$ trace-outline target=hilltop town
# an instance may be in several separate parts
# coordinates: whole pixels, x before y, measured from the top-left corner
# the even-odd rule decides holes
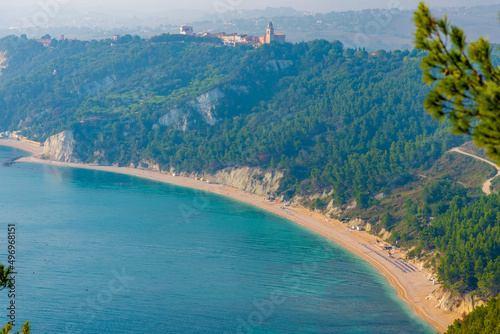
[[[224,45],[228,45],[233,46],[238,44],[243,45],[257,45],[268,44],[272,42],[285,43],[286,39],[286,35],[282,33],[275,32],[274,27],[272,22],[269,22],[265,35],[261,36],[255,36],[243,34],[233,33],[227,34],[224,32],[213,34],[207,32],[199,34],[194,34],[192,26],[184,25],[180,27],[180,35],[192,35],[200,37],[217,37],[223,41]]]
[[[200,37],[205,38],[203,37],[219,38],[225,46],[248,45],[257,46],[274,42],[282,44],[286,42],[286,35],[275,31],[273,23],[269,21],[266,32],[263,36],[255,36],[233,32],[228,34],[224,32],[214,33],[209,33],[207,32],[195,34],[192,26],[182,25],[179,32],[180,35]],[[34,39],[45,47],[49,47],[53,41],[48,34],[39,39]],[[121,36],[117,34],[112,36],[112,41],[117,42]],[[61,35],[60,41],[64,41],[65,39],[64,35]],[[75,38],[73,41],[77,41]]]

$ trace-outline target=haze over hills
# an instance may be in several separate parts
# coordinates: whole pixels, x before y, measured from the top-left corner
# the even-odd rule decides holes
[[[138,12],[133,14],[118,6],[106,12],[60,6],[49,9],[39,9],[28,15],[17,9],[17,15],[0,14],[0,36],[27,34],[31,38],[39,38],[46,33],[57,38],[63,34],[68,38],[75,38],[84,40],[109,38],[114,34],[125,34],[138,35],[145,38],[164,33],[179,34],[179,25],[186,24],[192,25],[197,33],[207,32],[214,33],[221,32],[246,34],[258,36],[262,35],[268,22],[272,19],[277,30],[287,35],[287,41],[292,42],[307,41],[316,39],[339,40],[348,47],[365,48],[370,51],[381,49],[389,50],[398,49],[412,49],[414,28],[412,19],[414,8],[405,9],[408,5],[390,9],[367,9],[359,11],[307,12],[288,7],[240,10],[229,7],[221,7],[221,11],[209,13],[200,9],[191,10],[177,9],[159,11],[155,14]],[[500,10],[500,5],[470,7],[455,7],[435,10],[436,15],[447,13],[452,23],[462,26],[471,41],[487,32],[491,42],[500,43],[500,26],[497,15]]]

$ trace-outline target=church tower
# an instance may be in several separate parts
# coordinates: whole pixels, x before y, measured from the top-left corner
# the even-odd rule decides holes
[[[273,23],[270,21],[267,28],[266,33],[266,39],[265,43],[271,43],[275,38]]]

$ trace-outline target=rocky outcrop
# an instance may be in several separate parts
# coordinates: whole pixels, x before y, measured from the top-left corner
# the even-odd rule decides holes
[[[470,293],[460,294],[455,294],[448,290],[446,290],[441,287],[432,292],[426,299],[436,301],[437,303],[435,308],[439,308],[460,314],[466,313],[470,313],[475,307],[483,305],[485,303],[481,300],[476,300],[474,296]]]
[[[70,162],[75,163],[80,161],[73,156],[75,144],[75,140],[72,131],[67,130],[52,136],[47,139],[44,144],[43,156],[53,160],[64,162]]]
[[[158,124],[162,126],[173,126],[176,130],[187,131],[188,127],[187,114],[185,113],[180,109],[175,108],[170,110],[163,116],[158,120]]]
[[[6,167],[10,167],[13,163],[16,163],[14,162],[22,157],[20,156],[13,156],[15,157],[11,157],[6,160],[2,163],[2,166]]]
[[[92,165],[101,166],[107,166],[111,165],[109,161],[105,150],[95,150],[91,156],[86,157],[87,162]],[[72,154],[75,155],[75,153]]]
[[[160,169],[160,165],[151,160],[142,159],[139,163],[137,167],[139,168],[146,169],[161,173],[163,171]],[[131,166],[132,168],[136,168],[136,166],[132,164]]]
[[[258,168],[242,167],[244,168],[228,168],[221,170],[210,176],[212,182],[226,185],[246,192],[265,196],[269,194],[276,194],[280,184],[280,181],[283,177],[283,173],[274,171],[272,172],[263,172]]]
[[[380,232],[377,234],[384,240],[388,240],[390,238],[391,234],[392,233],[388,231],[384,228],[382,228]]]
[[[322,200],[329,196],[333,194],[333,191],[327,192],[328,191],[324,191],[321,193],[314,193],[302,196],[298,195],[294,196],[292,200],[293,205],[302,206],[306,204],[306,203],[310,203],[315,201],[318,198]],[[333,203],[331,200],[330,203],[327,208],[330,208],[331,203],[333,207]],[[325,212],[326,216],[327,212]]]
[[[182,116],[182,112],[178,109],[172,109],[163,116],[158,120],[159,125],[165,126],[169,126],[174,124],[180,120],[178,119]]]
[[[196,124],[200,119],[205,123],[212,126],[216,124],[218,120],[217,118],[216,109],[219,104],[221,99],[225,97],[225,95],[220,89],[215,89],[199,96],[185,104],[185,105],[178,108],[171,109],[165,114],[159,118],[157,123],[153,125],[153,129],[163,126],[172,127],[177,130],[183,131],[187,131],[192,124]]]
[[[214,125],[217,121],[216,115],[215,113],[215,109],[220,99],[224,98],[225,94],[217,88],[213,90],[199,96],[194,100],[188,103],[190,105],[200,114],[205,122],[210,125]]]
[[[103,79],[99,81],[92,81],[94,82],[84,84],[83,88],[83,92],[87,95],[93,96],[98,94],[100,92],[111,86],[117,80],[115,75],[110,75],[112,76],[107,76]]]
[[[342,210],[340,206],[335,204],[335,202],[332,198],[329,203],[326,209],[325,210],[325,216],[330,217],[337,217],[341,215],[342,214]]]
[[[293,61],[291,60],[270,60],[266,63],[266,67],[268,71],[274,71],[276,72],[284,70],[293,65]]]
[[[7,67],[7,63],[6,52],[1,52],[0,50],[0,75],[2,74],[2,70]]]

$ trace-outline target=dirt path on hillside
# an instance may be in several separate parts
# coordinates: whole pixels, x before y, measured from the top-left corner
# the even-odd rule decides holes
[[[460,150],[460,148],[454,148],[450,150],[450,152],[454,152],[469,156],[487,163],[491,165],[496,168],[497,172],[497,174],[491,178],[485,181],[485,182],[482,186],[482,191],[486,194],[488,195],[492,193],[491,188],[491,183],[493,179],[500,175],[500,166],[499,166],[492,162],[488,160],[469,153]]]

